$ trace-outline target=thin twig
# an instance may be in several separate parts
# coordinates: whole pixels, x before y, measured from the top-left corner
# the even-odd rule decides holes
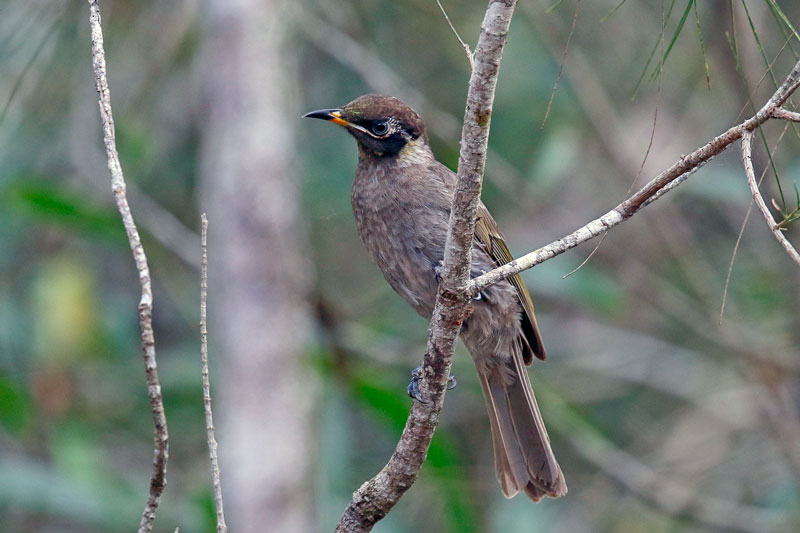
[[[768,208],[759,190],[755,177],[752,161],[752,132],[746,131],[742,138],[742,158],[745,171],[754,201],[761,212],[771,231],[781,245],[795,262],[800,266],[800,255],[797,251],[783,234]]]
[[[800,113],[789,111],[781,107],[776,107],[772,113],[772,117],[793,122],[800,122]]]
[[[386,466],[373,478],[362,485],[354,494],[337,527],[336,532],[357,532],[370,531],[377,521],[385,516],[414,482],[425,459],[442,407],[455,343],[466,312],[468,299],[462,296],[470,271],[470,255],[487,149],[491,112],[499,68],[510,22],[516,0],[491,0],[487,9],[475,53],[475,66],[471,75],[465,112],[456,191],[451,212],[439,293],[432,315],[430,333],[419,384],[420,392],[429,401],[413,403],[403,432],[395,450]]]
[[[761,109],[751,118],[719,135],[687,156],[682,156],[677,162],[654,178],[641,189],[609,212],[577,229],[573,232],[547,245],[467,282],[467,297],[473,297],[488,287],[515,274],[522,272],[596,237],[633,216],[641,209],[661,197],[687,179],[690,175],[742,137],[744,133],[751,132],[759,126],[770,119],[790,112],[777,111],[800,85],[800,61],[798,61],[786,79]]]
[[[99,94],[99,105],[109,169],[111,174],[113,192],[133,254],[141,285],[141,296],[138,308],[138,314],[147,385],[154,425],[154,459],[148,499],[140,522],[139,533],[145,533],[151,531],[157,508],[166,483],[166,473],[168,458],[168,434],[160,384],[158,376],[152,321],[152,309],[153,301],[150,274],[146,255],[126,197],[126,186],[115,142],[115,132],[108,84],[106,74],[106,66],[100,12],[97,0],[89,0],[93,66],[97,90]]]
[[[435,0],[440,9],[449,26],[459,42],[464,49],[470,66],[470,71],[474,70],[474,57],[472,52],[470,48],[463,40],[454,26],[449,17],[440,0]]]
[[[791,34],[784,42],[783,45],[775,55],[772,61],[767,66],[765,70],[753,88],[749,91],[746,103],[742,107],[737,115],[737,119],[740,118],[750,105],[755,92],[760,88],[761,84],[766,79],[767,75],[772,73],[772,69],[784,50],[792,40]]]
[[[632,190],[642,173],[650,153],[653,145],[655,132],[656,130],[662,92],[661,89],[661,72],[660,74],[657,95],[657,99],[649,141],[647,148],[636,175],[631,182],[624,196],[628,196]],[[601,238],[592,250],[582,262],[574,269],[561,277],[564,279],[574,274],[584,266],[592,258],[602,245],[610,231],[604,231]],[[663,40],[663,31],[662,33],[662,42]]]
[[[638,170],[634,178],[630,184],[624,196],[627,197],[631,192],[642,174],[647,161],[653,146],[655,134],[658,124],[658,115],[663,95],[662,90],[664,61],[660,61],[659,66],[658,83],[656,97],[656,103],[654,111],[652,126],[647,147],[645,153]],[[660,35],[661,57],[664,57],[664,33],[666,24],[664,6],[662,1],[662,26]]]
[[[562,276],[561,280],[565,279],[574,274],[584,266],[593,256],[599,249],[608,235],[608,232],[604,232],[602,236],[591,252],[587,256],[579,265],[572,270]]]
[[[630,184],[624,195],[625,198],[630,194],[641,175],[648,159],[654,142],[654,138],[658,122],[658,116],[662,95],[663,66],[663,62],[659,64],[659,71],[657,91],[657,96],[649,142],[642,160],[636,174]],[[575,269],[562,276],[562,280],[574,274],[579,270],[592,258],[602,245],[608,235],[607,230],[592,250],[582,262]],[[662,21],[661,44],[662,58],[664,54],[664,33],[663,29],[665,24],[663,5],[662,3]]]
[[[726,277],[720,309],[718,323],[721,324],[723,319],[732,272],[735,260],[746,225],[752,212],[753,202],[751,201],[748,206],[747,210],[739,231],[736,242],[733,249]],[[772,156],[776,153],[789,127],[789,123],[787,121],[772,151]],[[765,167],[758,181],[758,185],[760,186],[770,167]]]
[[[551,109],[563,70],[569,50],[569,46],[575,29],[579,10],[582,0],[577,1],[570,31],[567,38],[560,63],[558,72],[545,113],[540,129],[544,129]]]
[[[66,7],[52,22],[50,26],[46,30],[43,37],[35,49],[33,53],[17,77],[12,86],[4,106],[0,111],[0,124],[1,126],[11,106],[29,71],[36,61],[48,42],[59,33],[58,31],[59,27],[63,27],[62,21],[63,17],[66,12]]]
[[[718,324],[722,324],[722,321],[727,301],[728,292],[732,275],[732,272],[735,260],[745,229],[752,211],[753,203],[750,202],[747,209],[735,243],[725,280],[721,304],[720,308]]]
[[[228,530],[225,522],[220,475],[217,453],[217,443],[214,430],[209,374],[207,333],[207,295],[208,291],[207,252],[207,238],[208,220],[204,212],[201,217],[201,283],[200,316],[201,354],[203,396],[210,464],[217,521],[217,533],[224,533]]]

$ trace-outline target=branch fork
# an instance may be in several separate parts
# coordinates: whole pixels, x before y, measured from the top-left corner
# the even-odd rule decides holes
[[[783,233],[783,229],[775,220],[764,200],[758,187],[752,161],[752,142],[753,134],[750,130],[743,134],[741,149],[743,165],[754,202],[758,208],[774,236],[784,249],[795,262],[800,266],[800,255],[794,247],[788,240]]]

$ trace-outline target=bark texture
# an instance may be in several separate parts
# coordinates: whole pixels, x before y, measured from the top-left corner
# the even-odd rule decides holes
[[[219,342],[220,468],[226,482],[227,518],[233,530],[243,532],[315,530],[311,492],[312,443],[311,410],[315,389],[302,360],[309,335],[309,310],[306,304],[310,268],[303,252],[306,246],[298,208],[298,194],[293,151],[293,127],[300,115],[292,106],[292,81],[295,75],[291,52],[283,49],[291,20],[277,14],[291,12],[290,6],[276,0],[208,0],[207,45],[203,61],[205,116],[203,151],[203,187],[210,221],[209,248],[215,259],[211,266],[211,334]]]

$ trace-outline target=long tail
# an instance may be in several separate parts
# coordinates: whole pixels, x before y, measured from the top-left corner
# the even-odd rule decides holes
[[[545,496],[556,498],[567,494],[567,488],[564,477],[552,451],[547,433],[533,391],[527,372],[519,355],[513,355],[511,366],[513,378],[479,374],[485,397],[491,426],[496,473],[504,495],[509,499],[523,489],[532,501],[538,502]]]

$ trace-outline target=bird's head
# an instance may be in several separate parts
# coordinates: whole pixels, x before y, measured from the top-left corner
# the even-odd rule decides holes
[[[381,158],[401,156],[413,148],[428,150],[424,125],[419,115],[411,108],[396,98],[379,95],[369,94],[360,97],[340,108],[319,110],[308,113],[303,117],[323,119],[337,124],[347,129],[356,139],[363,155]]]

